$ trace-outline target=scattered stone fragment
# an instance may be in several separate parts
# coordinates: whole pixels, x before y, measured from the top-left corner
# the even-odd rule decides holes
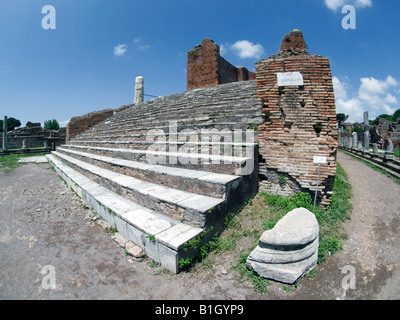
[[[125,248],[125,246],[128,241],[123,235],[118,232],[114,234],[113,233],[112,238],[113,240],[118,243],[118,245],[122,247],[123,248]]]
[[[144,256],[144,253],[142,249],[141,248],[130,241],[129,241],[125,244],[125,248],[128,254],[136,258],[140,258]]]
[[[99,225],[106,231],[109,231],[110,230],[112,226],[109,223],[102,219],[98,219],[97,218],[96,223]]]
[[[317,263],[318,258],[319,236],[319,224],[314,214],[304,208],[300,208],[292,211],[279,221],[273,229],[267,231],[262,235],[256,248],[249,256],[246,263],[246,266],[257,273],[262,277],[285,283],[292,284],[294,283],[309,270],[313,269]]]

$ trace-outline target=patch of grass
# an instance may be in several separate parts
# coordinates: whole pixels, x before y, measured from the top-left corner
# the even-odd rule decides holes
[[[26,163],[17,162],[22,158],[26,158],[35,156],[43,156],[46,154],[28,154],[30,155],[22,154],[10,154],[12,155],[0,156],[0,167],[3,168],[4,173],[8,174],[18,167],[25,164]]]
[[[400,158],[400,149],[399,148],[395,148],[394,151],[394,155],[398,158]]]
[[[270,283],[267,279],[261,277],[253,271],[248,269],[246,266],[246,262],[250,252],[244,251],[242,251],[238,262],[234,267],[235,269],[239,271],[240,275],[238,278],[239,283],[240,282],[249,281],[253,284],[253,288],[256,292],[261,293],[267,293],[267,288]]]
[[[155,268],[159,266],[160,264],[161,263],[154,261],[156,260],[151,260],[149,263],[149,267],[151,268]]]
[[[260,293],[266,293],[269,281],[261,277],[246,267],[247,258],[257,245],[259,239],[264,231],[272,229],[280,219],[290,211],[299,207],[303,207],[313,212],[313,200],[310,194],[301,192],[291,197],[276,195],[270,195],[261,191],[255,198],[248,202],[246,206],[236,215],[228,215],[225,223],[226,229],[220,236],[216,236],[209,242],[201,246],[199,256],[195,259],[182,261],[182,265],[190,266],[192,271],[200,271],[205,268],[211,268],[225,257],[229,256],[232,266],[231,270],[238,271],[238,282],[250,281],[253,285],[254,290]],[[318,263],[323,263],[329,256],[342,249],[342,242],[347,236],[343,231],[340,222],[347,220],[352,209],[350,201],[352,195],[351,188],[347,181],[347,176],[342,167],[338,164],[333,194],[330,207],[325,210],[316,208],[314,213],[320,225]],[[306,276],[309,280],[315,276],[315,270]],[[200,241],[194,239],[193,246],[200,245]]]
[[[346,239],[347,235],[343,231],[339,222],[349,219],[349,215],[352,210],[352,206],[350,202],[352,195],[351,186],[347,181],[347,175],[339,163],[337,169],[334,188],[330,206],[325,210],[320,208],[316,208],[314,213],[319,223],[320,228],[319,241],[319,251],[318,262],[320,263],[326,260],[329,255],[333,254],[342,248],[342,240]],[[291,197],[287,197],[278,195],[270,195],[261,193],[265,201],[274,212],[269,219],[263,222],[263,227],[267,230],[272,229],[279,220],[288,212],[296,208],[303,207],[313,212],[313,201],[311,195],[307,193],[300,192]]]

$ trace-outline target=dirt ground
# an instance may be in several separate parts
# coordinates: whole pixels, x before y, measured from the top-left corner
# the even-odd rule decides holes
[[[265,295],[255,292],[251,283],[241,283],[237,281],[237,271],[229,270],[233,262],[229,255],[221,255],[212,268],[198,272],[173,275],[158,267],[152,267],[150,260],[132,261],[124,252],[98,224],[90,219],[91,210],[82,205],[81,200],[69,190],[47,163],[43,164],[30,163],[21,166],[6,174],[0,171],[0,300],[22,299],[27,300],[105,299],[166,300],[234,300],[310,299],[323,300],[400,299],[400,248],[399,244],[400,218],[400,185],[339,151],[338,160],[348,174],[354,195],[352,201],[354,208],[351,220],[344,222],[348,236],[343,249],[318,266],[314,279],[304,279],[296,289],[272,281]]]

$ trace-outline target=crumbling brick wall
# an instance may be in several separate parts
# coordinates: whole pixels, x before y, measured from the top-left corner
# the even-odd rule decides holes
[[[80,133],[85,131],[96,124],[112,116],[116,113],[124,110],[130,107],[132,105],[126,105],[116,109],[108,109],[97,111],[81,116],[71,118],[67,125],[66,130],[66,141],[69,141]]]
[[[334,183],[336,171],[336,155],[338,134],[336,127],[336,112],[332,79],[329,59],[306,52],[304,40],[301,31],[296,30],[284,37],[282,41],[281,49],[277,54],[256,63],[257,85],[258,96],[263,100],[263,111],[264,123],[259,128],[260,173],[263,179],[262,185],[267,189],[276,185],[289,191],[315,191],[316,187],[318,166],[313,163],[313,156],[327,156],[327,164],[321,164],[319,196],[322,206],[329,205]],[[277,73],[284,72],[300,72],[303,77],[304,86],[278,86],[277,79]]]
[[[197,45],[194,49],[188,52],[187,59],[188,60],[187,67],[187,90],[189,91],[195,89],[227,83],[250,80],[255,80],[255,73],[249,71],[243,67],[236,67],[231,64],[222,57],[220,55],[220,50],[219,46],[215,44],[213,40],[209,39],[204,39],[201,45]]]

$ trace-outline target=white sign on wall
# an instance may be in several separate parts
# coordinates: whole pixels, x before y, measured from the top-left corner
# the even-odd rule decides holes
[[[327,158],[325,157],[318,156],[314,156],[314,163],[317,164],[326,164],[327,160]]]
[[[303,77],[301,73],[299,72],[285,72],[283,73],[277,73],[278,85],[279,86],[303,86],[304,84]]]

